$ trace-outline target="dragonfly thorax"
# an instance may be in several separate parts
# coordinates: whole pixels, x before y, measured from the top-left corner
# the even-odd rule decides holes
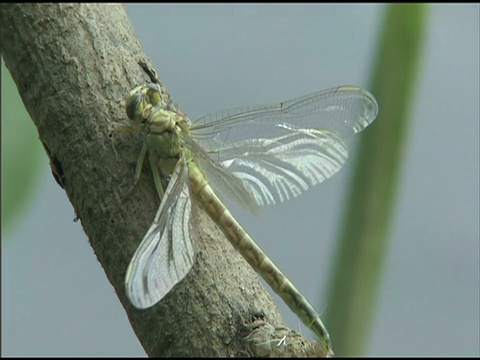
[[[181,144],[177,135],[171,132],[165,132],[161,135],[157,135],[151,133],[147,135],[145,140],[150,152],[154,154],[157,159],[165,159],[178,158],[182,150]]]
[[[182,117],[176,113],[166,110],[158,108],[152,108],[148,115],[148,132],[145,140],[150,151],[152,151],[156,154],[157,158],[163,159],[178,158],[182,150],[181,139],[182,128],[178,125]]]

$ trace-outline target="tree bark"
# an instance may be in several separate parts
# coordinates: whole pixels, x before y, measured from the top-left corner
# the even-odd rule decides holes
[[[197,249],[196,262],[190,273],[158,304],[149,310],[137,310],[129,303],[124,290],[125,273],[128,263],[156,213],[159,203],[150,170],[144,171],[138,185],[121,204],[121,199],[132,183],[136,161],[143,141],[142,135],[110,134],[110,122],[126,122],[125,97],[134,86],[150,82],[148,70],[153,71],[151,63],[140,45],[122,5],[65,4],[0,4],[0,39],[1,53],[26,107],[38,130],[40,138],[51,160],[52,172],[68,196],[99,261],[126,311],[134,331],[149,356],[324,356],[320,344],[305,340],[302,336],[286,327],[271,297],[260,283],[258,277],[227,241],[209,218],[201,212],[196,227]],[[173,103],[163,84],[163,106],[169,110],[180,111]]]

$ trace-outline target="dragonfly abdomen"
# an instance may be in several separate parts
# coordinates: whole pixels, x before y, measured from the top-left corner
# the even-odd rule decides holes
[[[190,186],[193,196],[217,225],[234,247],[257,273],[261,275],[264,279],[278,295],[282,298],[292,311],[298,315],[304,324],[312,330],[322,340],[324,348],[329,356],[333,355],[332,348],[329,335],[318,314],[313,307],[293,284],[253,240],[223,204],[208,184],[205,178],[194,162],[190,162],[188,167]]]

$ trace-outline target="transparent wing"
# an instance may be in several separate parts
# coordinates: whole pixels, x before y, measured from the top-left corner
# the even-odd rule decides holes
[[[187,169],[181,159],[177,164],[155,218],[131,260],[127,270],[125,284],[127,296],[136,308],[143,309],[153,306],[159,301],[179,282],[183,279],[192,267],[194,260],[194,251],[193,240],[190,234],[190,227],[191,206],[188,188],[186,185]]]
[[[193,122],[191,127],[192,135],[187,143],[209,182],[219,184],[215,190],[229,196],[231,179],[227,174],[233,174],[240,182],[248,195],[241,194],[242,202],[261,206],[281,202],[297,196],[308,188],[321,182],[335,174],[344,164],[348,156],[347,140],[354,134],[364,129],[375,119],[378,112],[378,106],[373,96],[366,90],[352,86],[342,86],[271,105],[235,109],[208,115]],[[208,155],[211,159],[210,164],[202,158]]]
[[[360,132],[374,120],[378,112],[378,106],[375,99],[367,90],[354,86],[341,86],[305,95],[298,98],[269,105],[246,107],[222,111],[204,116],[192,122],[191,129],[197,139],[206,150],[217,150],[227,143],[233,143],[254,137],[265,138],[273,138],[283,135],[287,129],[309,129],[326,130],[336,133],[340,138],[345,139],[356,133]]]
[[[243,180],[233,173],[220,162],[216,161],[209,157],[205,151],[194,141],[190,137],[185,140],[187,145],[192,151],[192,155],[196,163],[206,178],[210,186],[214,189],[215,193],[223,199],[230,199],[245,210],[255,214],[259,214],[259,208],[258,203],[247,188]]]

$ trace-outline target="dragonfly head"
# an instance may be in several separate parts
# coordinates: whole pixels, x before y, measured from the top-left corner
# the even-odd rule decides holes
[[[157,106],[160,102],[161,98],[159,85],[155,83],[151,83],[147,85],[138,86],[131,91],[127,99],[126,110],[127,116],[134,122],[138,123],[142,123],[146,122],[147,118],[145,114],[147,110],[151,110],[151,108]]]

